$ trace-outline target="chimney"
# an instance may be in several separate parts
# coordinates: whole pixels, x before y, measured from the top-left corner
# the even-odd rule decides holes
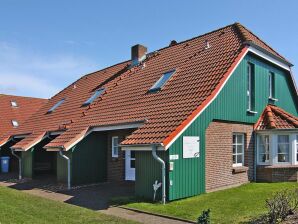
[[[135,61],[140,62],[145,59],[147,51],[147,48],[145,46],[138,44],[134,46],[131,49],[131,57],[132,61]]]

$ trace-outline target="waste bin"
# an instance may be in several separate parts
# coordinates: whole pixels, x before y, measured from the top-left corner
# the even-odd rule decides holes
[[[10,157],[0,157],[1,163],[1,169],[2,173],[8,173],[9,167],[9,163]]]

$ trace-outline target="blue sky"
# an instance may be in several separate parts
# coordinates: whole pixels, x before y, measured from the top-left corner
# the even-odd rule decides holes
[[[23,1],[9,0],[0,0],[0,93],[40,97],[50,97],[81,76],[88,73],[130,58],[130,46],[139,43],[144,44],[151,51],[167,46],[171,40],[181,41],[238,21],[251,30],[294,64],[296,64],[293,69],[297,83],[298,77],[298,1],[294,0],[283,1],[273,0],[260,0],[241,1],[237,0],[213,1],[207,1],[189,0],[185,1],[167,0],[162,1],[152,0],[148,1],[134,0],[120,1],[110,0],[102,1],[92,0],[84,1],[50,0],[46,1],[30,0]]]

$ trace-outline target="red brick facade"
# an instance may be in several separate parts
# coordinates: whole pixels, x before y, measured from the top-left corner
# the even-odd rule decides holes
[[[213,121],[209,126],[206,131],[206,191],[211,191],[241,184],[246,183],[251,180],[253,180],[254,158],[254,148],[253,125],[244,124],[230,123],[219,121]],[[234,168],[232,156],[233,152],[233,133],[243,133],[245,137],[244,158],[244,167],[240,167]]]
[[[291,165],[289,166],[258,166],[257,169],[257,181],[260,182],[274,182],[293,181],[297,181],[298,170],[298,166]]]
[[[133,130],[129,129],[131,130],[122,130],[112,131],[108,133],[108,141],[107,168],[107,180],[111,182],[125,181],[125,151],[122,151],[119,147],[118,158],[113,158],[112,155],[112,137],[114,136],[118,136],[119,138],[119,143],[125,139],[125,137],[129,135]]]

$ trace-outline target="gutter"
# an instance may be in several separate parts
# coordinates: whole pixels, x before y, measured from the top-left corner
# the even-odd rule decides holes
[[[63,154],[63,153],[60,149],[59,154],[59,155],[67,161],[67,167],[68,175],[67,179],[68,185],[68,190],[72,189],[71,188],[71,173],[70,169],[71,167],[71,163],[70,158]]]
[[[166,168],[165,161],[163,160],[159,157],[158,156],[156,152],[157,152],[157,145],[153,145],[152,148],[152,154],[153,158],[159,162],[162,166],[162,203],[165,204],[166,202]]]

